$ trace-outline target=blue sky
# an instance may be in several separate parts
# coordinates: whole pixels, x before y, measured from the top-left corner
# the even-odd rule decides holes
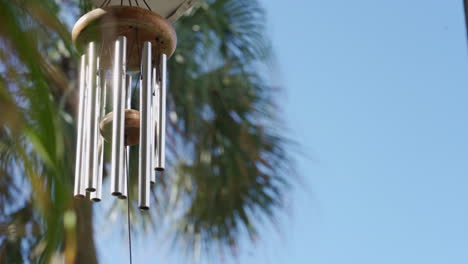
[[[455,264],[468,263],[468,52],[461,0],[394,0],[390,1],[360,0],[308,0],[298,1],[262,0],[268,14],[269,33],[276,51],[281,84],[285,87],[282,93],[283,118],[290,129],[284,132],[299,143],[304,156],[298,157],[298,170],[305,184],[295,190],[290,198],[287,210],[280,218],[279,232],[271,227],[264,227],[262,239],[253,247],[245,244],[237,262],[244,264],[351,264],[396,264]],[[159,254],[153,251],[162,242],[140,241],[141,248],[136,251],[136,263],[145,263],[149,253],[155,256],[155,263],[168,263],[172,253]],[[110,258],[114,253],[106,253],[103,260]],[[119,250],[127,250],[123,240]]]
[[[257,254],[245,256],[240,263],[346,264],[351,263],[468,263],[468,59],[462,7],[462,1],[363,1],[295,1],[263,0],[268,13],[270,29],[286,89],[285,117],[291,129],[291,135],[301,143],[310,159],[300,159],[299,170],[308,183],[310,190],[297,192],[292,199],[293,216],[284,222],[281,237],[272,239],[265,238],[267,245]],[[262,250],[270,253],[262,256]]]

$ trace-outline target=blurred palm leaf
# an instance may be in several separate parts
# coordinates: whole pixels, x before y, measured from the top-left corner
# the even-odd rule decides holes
[[[256,234],[256,226],[260,225],[258,216],[274,217],[275,208],[281,206],[284,192],[289,185],[288,173],[292,171],[288,154],[285,150],[286,140],[277,134],[278,128],[273,110],[272,89],[258,71],[258,65],[269,59],[270,47],[264,38],[263,11],[256,1],[220,0],[201,2],[194,14],[181,19],[176,26],[180,43],[170,67],[171,113],[173,127],[171,131],[181,137],[184,146],[182,155],[176,157],[175,174],[170,176],[177,187],[172,188],[174,200],[172,211],[184,211],[178,222],[179,237],[191,243],[190,248],[196,247],[196,243],[220,242],[233,247],[244,229],[253,238]]]

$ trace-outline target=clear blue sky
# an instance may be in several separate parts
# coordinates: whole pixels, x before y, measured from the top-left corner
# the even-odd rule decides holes
[[[308,187],[296,190],[290,200],[287,215],[280,218],[280,232],[265,227],[262,239],[252,248],[246,243],[237,263],[248,264],[441,264],[468,264],[468,52],[463,17],[462,0],[389,0],[383,1],[367,0],[308,0],[298,1],[262,0],[268,14],[269,31],[276,51],[284,92],[284,119],[290,128],[287,133],[301,144],[301,149],[308,157],[298,159],[298,170]],[[162,256],[153,250],[157,242],[148,242],[152,249],[143,247],[136,251],[136,263],[146,263],[149,255],[155,255],[155,263],[168,263],[172,257]],[[113,253],[106,253],[102,260],[110,258]],[[126,250],[124,242],[118,250]]]

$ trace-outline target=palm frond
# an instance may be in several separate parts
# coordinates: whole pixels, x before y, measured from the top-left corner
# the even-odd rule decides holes
[[[264,14],[257,1],[216,0],[201,2],[194,14],[184,18],[176,25],[180,44],[170,66],[170,114],[173,118],[171,132],[181,138],[183,143],[177,147],[174,175],[170,174],[165,177],[174,177],[169,180],[175,187],[167,197],[174,197],[171,210],[179,213],[177,225],[177,239],[187,243],[190,249],[207,248],[212,244],[235,248],[239,240],[247,233],[253,240],[257,235],[258,226],[264,224],[261,219],[274,220],[277,209],[282,206],[285,194],[290,186],[293,171],[292,161],[286,148],[287,140],[279,134],[277,117],[274,113],[273,89],[265,78],[258,70],[258,64],[267,63],[272,53],[264,35]]]

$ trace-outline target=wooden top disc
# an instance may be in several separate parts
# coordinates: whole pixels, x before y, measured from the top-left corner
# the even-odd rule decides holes
[[[92,41],[97,42],[100,49],[101,61],[103,66],[110,65],[111,58],[113,55],[113,45],[118,36],[125,36],[127,39],[127,67],[132,68],[138,68],[141,60],[141,53],[144,41],[148,41],[152,43],[153,51],[153,56],[159,54],[165,54],[169,57],[174,53],[177,43],[177,39],[175,31],[171,23],[161,16],[146,9],[137,7],[123,6],[111,6],[95,9],[81,17],[75,25],[72,31],[72,39],[75,46],[78,50],[84,53],[87,44]]]

